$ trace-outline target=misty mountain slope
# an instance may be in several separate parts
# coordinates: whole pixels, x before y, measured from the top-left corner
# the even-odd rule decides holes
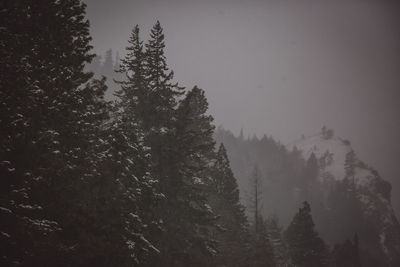
[[[379,250],[383,254],[390,266],[398,266],[399,262],[400,248],[400,227],[391,204],[391,185],[380,176],[378,172],[371,167],[362,162],[356,155],[349,142],[333,135],[329,130],[323,129],[322,133],[305,138],[292,143],[288,147],[293,149],[295,147],[302,151],[303,157],[308,158],[313,153],[319,160],[319,178],[322,183],[331,182],[324,180],[327,178],[342,182],[346,179],[353,183],[355,196],[359,200],[362,217],[363,222],[372,233],[364,233],[359,229],[362,235],[360,240],[373,240],[374,242],[364,242],[364,246],[372,250]],[[349,220],[354,219],[350,216]],[[326,208],[329,210],[329,204]],[[377,255],[380,252],[375,251]]]
[[[343,145],[348,142],[337,137],[333,137],[325,139],[321,138],[321,134],[318,134],[296,141],[286,146],[290,149],[294,149],[295,148],[301,150],[304,158],[309,158],[313,152],[316,157],[320,159],[320,166],[323,160],[324,171],[336,175],[333,177],[337,180],[342,180],[345,176],[345,162],[347,153],[352,151],[350,147],[351,146]]]
[[[254,165],[258,165],[262,173],[263,180],[262,193],[262,210],[264,217],[276,213],[282,225],[286,226],[302,202],[306,200],[311,204],[313,217],[318,231],[326,242],[332,246],[353,237],[356,232],[359,237],[363,266],[399,266],[400,244],[400,227],[391,205],[390,198],[391,185],[380,177],[377,171],[363,163],[357,156],[351,147],[350,142],[335,136],[332,131],[325,128],[319,133],[308,137],[304,137],[288,145],[284,146],[270,137],[265,136],[260,139],[255,137],[245,139],[242,135],[238,137],[220,127],[216,132],[215,138],[218,143],[222,142],[226,146],[231,163],[232,169],[237,179],[241,191],[242,201],[246,206],[246,200],[250,175]]]
[[[254,167],[257,165],[260,171],[262,180],[261,191],[262,212],[264,216],[275,214],[279,216],[281,225],[287,226],[300,205],[300,199],[299,192],[301,192],[302,182],[306,163],[298,151],[291,152],[286,149],[285,146],[277,142],[271,137],[265,136],[260,139],[256,137],[250,138],[244,138],[243,135],[236,137],[229,131],[219,127],[215,133],[215,138],[217,143],[222,143],[226,146],[232,169],[239,185],[241,201],[244,205],[248,205],[250,184],[249,180]]]

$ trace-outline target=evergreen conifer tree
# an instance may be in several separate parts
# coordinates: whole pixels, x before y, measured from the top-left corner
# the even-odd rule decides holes
[[[104,116],[104,109],[89,110],[93,107],[99,108],[97,100],[104,90],[102,86],[89,89],[83,85],[90,79],[91,74],[83,71],[85,64],[92,59],[88,24],[84,17],[85,5],[78,1],[48,1],[7,1],[1,5],[2,43],[1,56],[3,61],[1,68],[2,78],[0,82],[1,115],[1,170],[2,178],[1,205],[9,215],[1,224],[2,231],[9,237],[1,241],[7,255],[0,258],[7,265],[13,262],[28,265],[46,263],[51,265],[62,258],[72,250],[73,244],[65,239],[69,225],[66,215],[61,211],[67,206],[67,211],[74,210],[79,206],[69,193],[74,192],[81,180],[75,174],[83,174],[83,169],[76,166],[83,157],[98,123]],[[88,123],[94,119],[93,127]]]
[[[178,105],[179,99],[183,92],[176,84],[172,84],[173,72],[169,72],[164,54],[164,37],[160,23],[158,21],[151,31],[151,36],[144,53],[139,36],[139,29],[136,25],[129,41],[128,54],[122,61],[120,71],[126,74],[126,80],[119,82],[122,88],[119,92],[121,109],[134,114],[143,130],[145,143],[150,147],[153,174],[159,178],[158,188],[164,196],[156,208],[154,212],[160,215],[163,230],[154,239],[161,252],[159,256],[154,258],[149,264],[154,266],[162,262],[168,266],[186,263],[201,258],[199,255],[213,251],[212,246],[207,233],[211,224],[212,213],[205,202],[206,182],[205,171],[212,154],[214,143],[212,136],[214,128],[211,124],[213,118],[205,114],[208,107],[203,91],[195,86]]]
[[[140,125],[147,129],[149,128],[146,117],[150,112],[148,105],[149,99],[149,91],[145,82],[144,58],[143,43],[140,39],[138,25],[136,25],[132,31],[131,35],[128,41],[129,45],[126,49],[128,54],[121,61],[120,67],[116,70],[125,76],[122,81],[117,81],[117,83],[121,85],[121,89],[116,92],[116,94],[121,102],[120,104],[127,114],[133,114]]]
[[[288,247],[289,254],[294,265],[302,267],[319,267],[328,265],[328,253],[327,248],[323,241],[315,230],[314,227],[314,223],[312,218],[310,205],[306,202],[304,202],[302,207],[295,216],[285,232],[285,237]]]
[[[170,150],[168,159],[169,169],[163,168],[167,171],[162,173],[164,181],[161,190],[166,196],[157,209],[157,213],[161,214],[163,222],[164,231],[158,241],[161,249],[158,265],[162,262],[170,266],[175,266],[195,264],[209,265],[205,264],[215,252],[215,245],[210,236],[210,230],[214,223],[214,215],[207,202],[207,194],[209,185],[208,166],[213,155],[214,141],[212,137],[214,127],[211,123],[213,118],[206,114],[208,104],[203,91],[197,87],[193,87],[180,103],[176,113],[177,117],[175,124],[176,135],[169,139]],[[153,265],[157,265],[156,261]]]
[[[290,258],[288,255],[287,248],[282,236],[282,228],[279,224],[278,218],[276,214],[267,219],[266,222],[266,227],[269,239],[272,246],[275,260],[277,266],[290,266]]]
[[[150,241],[153,230],[157,225],[157,217],[151,212],[159,198],[155,190],[157,182],[151,175],[149,151],[144,145],[144,137],[132,114],[127,113],[117,105],[110,119],[104,124],[104,128],[99,134],[100,141],[96,147],[95,155],[99,158],[97,168],[99,172],[97,183],[91,186],[90,190],[97,192],[95,218],[100,221],[90,226],[99,232],[97,235],[104,240],[93,240],[91,251],[99,251],[95,246],[103,245],[102,254],[95,255],[96,262],[90,263],[99,266],[108,266],[112,265],[125,266],[142,266],[150,257],[159,252]],[[99,225],[99,230],[93,227]],[[91,228],[85,231],[90,232]]]
[[[272,267],[276,266],[276,264],[273,246],[272,247],[268,233],[267,226],[265,221],[261,215],[260,215],[258,228],[256,233],[253,233],[250,248],[248,262],[248,266],[257,267],[265,266]]]
[[[149,123],[149,126],[152,130],[157,132],[170,130],[172,122],[175,116],[175,110],[178,103],[177,97],[183,95],[183,88],[179,87],[176,82],[174,85],[172,82],[174,75],[173,71],[169,71],[164,53],[165,44],[163,30],[159,21],[158,20],[151,30],[149,42],[144,46],[146,47],[144,64],[147,88],[149,95],[149,103],[148,103],[150,111],[146,115],[146,119]]]
[[[2,45],[9,48],[0,51],[4,64],[0,65],[3,77],[0,82],[1,113],[0,117],[1,135],[0,168],[1,178],[0,211],[6,214],[5,219],[0,222],[2,251],[1,260],[4,265],[18,264],[26,266],[52,266],[56,265],[73,266],[124,266],[138,264],[139,254],[152,247],[143,234],[146,221],[143,202],[152,203],[144,196],[152,196],[151,188],[153,181],[149,177],[144,148],[139,135],[132,135],[127,139],[123,128],[117,119],[109,120],[110,107],[103,98],[106,88],[104,79],[88,82],[93,74],[84,72],[84,65],[92,60],[88,23],[85,19],[85,5],[78,0],[62,1],[49,0],[45,1],[8,1],[2,4]]]
[[[260,225],[261,211],[262,190],[262,175],[257,165],[255,165],[251,174],[250,179],[249,190],[250,194],[249,197],[249,209],[253,214],[253,216],[254,232],[257,233],[259,229],[258,229]]]
[[[214,163],[211,169],[211,184],[212,188],[209,196],[210,204],[214,212],[219,218],[217,222],[219,228],[215,231],[218,244],[218,254],[216,258],[217,265],[236,266],[244,266],[245,254],[248,244],[247,220],[244,212],[244,208],[239,201],[239,189],[235,178],[230,167],[229,161],[225,147],[221,144],[216,154]]]

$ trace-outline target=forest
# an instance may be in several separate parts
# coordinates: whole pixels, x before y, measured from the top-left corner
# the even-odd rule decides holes
[[[365,216],[361,194],[367,199],[376,198],[375,204],[390,203],[390,184],[381,179],[378,173],[358,160],[352,150],[346,151],[344,179],[337,183],[331,176],[321,183],[320,176],[329,176],[330,152],[305,154],[295,145],[289,149],[268,136],[251,138],[237,137],[221,127],[215,127],[204,90],[196,86],[184,89],[176,80],[165,55],[165,37],[161,23],[156,20],[147,40],[142,40],[139,26],[135,26],[127,38],[129,45],[121,59],[113,64],[109,53],[106,68],[116,71],[109,77],[99,75],[102,64],[92,50],[85,4],[79,0],[51,0],[3,1],[0,5],[0,130],[0,266],[204,266],[255,267],[259,266],[338,267],[400,266],[400,227],[394,213],[389,213],[390,226],[379,223],[385,219],[373,211]],[[356,182],[358,168],[374,172],[368,185],[374,184],[373,194]],[[333,131],[324,127],[321,132],[322,140],[334,141]],[[385,229],[383,247],[379,245],[381,228]],[[349,141],[340,140],[347,148]],[[389,206],[379,206],[378,211]]]

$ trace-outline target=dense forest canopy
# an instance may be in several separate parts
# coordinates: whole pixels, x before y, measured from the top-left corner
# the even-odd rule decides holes
[[[343,266],[397,266],[399,262],[399,225],[390,206],[390,184],[381,179],[378,173],[358,160],[353,151],[348,150],[344,162],[345,176],[336,181],[330,171],[334,156],[327,152],[321,156],[316,148],[308,155],[294,147],[290,150],[270,137],[244,139],[243,135],[237,137],[222,128],[215,129],[204,90],[196,86],[184,89],[176,80],[165,55],[165,36],[161,22],[155,21],[147,40],[142,40],[139,26],[135,25],[127,39],[129,44],[124,57],[114,61],[110,50],[102,63],[92,52],[89,23],[85,16],[86,5],[79,0],[51,0],[35,1],[5,1],[0,6],[1,65],[0,94],[0,217],[0,262],[2,266],[262,266],[297,266],[302,267]],[[349,150],[349,144],[334,137],[333,131],[324,127],[318,138],[327,142],[338,139]],[[359,183],[360,170],[371,173],[366,184]],[[371,201],[376,209],[368,210],[365,201]],[[87,71],[89,63],[97,75]]]

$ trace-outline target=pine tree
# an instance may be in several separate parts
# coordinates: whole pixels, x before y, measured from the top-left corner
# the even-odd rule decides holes
[[[302,207],[295,216],[285,232],[285,237],[288,247],[289,254],[294,265],[302,267],[319,267],[328,265],[328,253],[327,248],[323,241],[315,230],[314,227],[314,223],[312,218],[310,205],[306,202],[304,202]]]
[[[213,210],[219,218],[217,222],[218,224],[218,230],[215,231],[217,237],[218,247],[217,245],[218,253],[216,259],[217,266],[244,266],[245,253],[248,245],[247,219],[244,213],[244,208],[239,201],[239,189],[235,178],[230,167],[229,161],[225,147],[221,144],[216,154],[214,163],[211,169],[211,183],[212,189],[209,195],[210,204]]]
[[[250,232],[250,244],[248,252],[248,256],[247,261],[249,262],[249,266],[275,266],[275,261],[274,256],[273,249],[268,236],[266,225],[266,223],[261,213],[262,202],[262,196],[263,192],[262,187],[262,175],[257,165],[255,165],[251,174],[250,179],[249,211],[252,212],[253,220],[253,226]],[[258,138],[255,137],[253,139],[255,143]]]
[[[265,266],[272,267],[276,266],[274,251],[273,247],[271,244],[270,239],[268,235],[267,225],[262,216],[260,214],[259,220],[259,224],[257,230],[257,232],[253,234],[250,247],[249,255],[247,260],[248,266],[257,267]]]
[[[266,221],[266,227],[268,235],[271,245],[273,249],[273,252],[277,267],[278,266],[291,266],[290,264],[290,260],[288,254],[287,248],[282,236],[282,228],[279,224],[278,216],[275,213],[273,216],[269,217]]]
[[[160,181],[159,185],[160,191],[169,196],[173,178],[175,174],[176,153],[175,152],[177,142],[176,129],[178,99],[183,93],[183,89],[176,84],[172,84],[173,72],[168,69],[164,52],[165,47],[163,29],[158,21],[152,28],[149,41],[145,44],[146,49],[143,62],[145,91],[143,100],[146,102],[142,104],[146,106],[143,118],[141,120],[147,145],[150,147],[152,156],[152,166],[154,174],[158,177]],[[137,44],[141,43],[137,40]],[[139,48],[135,50],[139,51]]]
[[[95,238],[89,251],[99,251],[96,246],[102,245],[101,254],[94,257],[95,262],[90,263],[99,266],[108,266],[112,265],[125,266],[141,266],[151,256],[159,252],[149,240],[151,236],[153,228],[157,227],[156,218],[151,212],[156,203],[158,196],[154,189],[157,182],[150,174],[151,167],[148,148],[144,147],[144,137],[135,120],[122,109],[116,106],[112,118],[104,125],[104,129],[99,133],[100,141],[95,152],[99,158],[97,167],[99,170],[98,181],[91,189],[99,193],[94,204],[96,210],[94,215],[100,224],[93,223],[92,227],[99,226],[98,232],[99,240]],[[87,232],[92,231],[87,228]],[[104,240],[105,236],[109,238]]]
[[[327,200],[327,204],[329,208],[328,221],[330,229],[326,231],[329,237],[334,243],[338,243],[352,235],[356,231],[362,235],[370,231],[361,231],[365,225],[365,221],[362,210],[361,205],[355,185],[349,178],[345,178],[342,180],[334,183],[329,193]],[[339,227],[341,229],[340,233],[336,232]],[[353,219],[348,220],[349,216]]]
[[[145,82],[144,58],[143,43],[140,39],[138,25],[136,25],[132,31],[131,35],[128,41],[129,45],[126,49],[128,54],[121,61],[120,67],[117,71],[125,76],[122,81],[117,81],[117,83],[121,85],[121,89],[116,92],[116,95],[119,96],[121,107],[128,113],[134,114],[136,119],[143,128],[148,129],[149,127],[146,116],[151,112],[155,112],[149,110],[149,91]]]
[[[194,86],[180,103],[177,111],[176,134],[173,139],[169,139],[170,152],[168,162],[169,169],[164,168],[165,172],[161,173],[164,180],[161,189],[166,196],[157,209],[157,213],[162,216],[164,231],[158,240],[161,251],[160,257],[152,265],[157,266],[162,263],[168,266],[186,266],[192,264],[205,265],[215,253],[215,245],[210,236],[210,230],[213,226],[215,217],[207,202],[207,195],[209,180],[207,169],[213,153],[214,141],[212,137],[214,127],[211,123],[213,118],[206,114],[208,106],[203,90]]]
[[[158,201],[162,201],[162,194],[155,192],[155,188],[158,183],[154,177],[149,176],[152,170],[151,151],[151,147],[145,150],[146,138],[146,117],[149,111],[147,108],[148,98],[147,86],[145,82],[143,63],[144,55],[142,42],[139,37],[139,27],[136,25],[131,34],[129,41],[130,46],[126,47],[128,52],[126,56],[122,61],[119,70],[120,73],[125,75],[125,81],[117,81],[121,85],[121,89],[117,93],[118,100],[115,108],[112,128],[120,137],[118,142],[114,142],[118,148],[116,153],[121,156],[121,153],[128,153],[116,162],[121,165],[120,161],[126,163],[126,156],[131,157],[128,163],[133,166],[122,166],[113,168],[116,170],[121,170],[129,168],[134,170],[141,166],[142,170],[138,173],[134,172],[136,181],[136,185],[131,188],[140,194],[136,194],[132,190],[132,196],[136,196],[135,199],[131,199],[130,209],[137,208],[134,212],[135,217],[130,216],[130,219],[136,219],[136,223],[133,223],[135,235],[132,236],[132,246],[137,253],[138,257],[137,261],[142,265],[150,261],[147,256],[159,251],[150,241],[153,236],[159,227],[158,220],[163,218],[153,213]],[[126,143],[125,147],[122,145]]]
[[[260,171],[257,165],[255,165],[252,172],[250,179],[250,184],[249,193],[250,191],[249,200],[249,209],[253,214],[253,216],[254,232],[257,233],[259,229],[261,215],[261,211],[262,189],[262,176]]]
[[[304,181],[302,185],[303,189],[303,194],[302,198],[310,203],[314,207],[315,215],[319,215],[324,213],[325,209],[321,203],[321,201],[324,197],[322,193],[321,187],[322,187],[321,181],[319,178],[319,162],[317,158],[312,152],[306,163],[304,170]],[[318,216],[314,218],[317,222],[324,218],[323,214],[322,216]]]
[[[29,1],[5,2],[1,7],[2,17],[2,44],[11,49],[0,49],[5,63],[0,66],[5,78],[0,80],[1,116],[1,149],[0,154],[2,181],[0,200],[1,212],[7,214],[0,224],[2,234],[1,239],[2,252],[1,259],[3,265],[48,266],[58,265],[73,266],[131,266],[137,264],[141,255],[152,248],[145,238],[148,208],[153,198],[153,179],[149,177],[145,150],[139,134],[127,137],[120,118],[109,119],[110,107],[103,97],[106,88],[104,79],[88,82],[92,74],[83,71],[85,64],[92,60],[88,22],[84,19],[85,5],[78,1]]]
[[[148,104],[150,111],[147,115],[146,119],[149,123],[149,127],[152,127],[156,132],[169,130],[174,117],[175,117],[174,111],[177,105],[177,97],[183,95],[183,89],[176,84],[172,83],[174,75],[173,71],[169,71],[164,53],[165,46],[163,30],[159,21],[157,21],[153,27],[150,34],[150,39],[145,46],[146,47],[144,64],[147,88],[150,100]]]
[[[190,139],[188,144],[178,136],[178,130],[181,126],[178,122],[178,98],[182,93],[182,88],[172,83],[173,73],[168,70],[164,53],[164,37],[160,23],[158,21],[151,31],[151,35],[144,52],[142,42],[139,37],[139,26],[134,28],[130,37],[127,56],[122,61],[120,72],[125,74],[125,80],[120,82],[121,90],[117,93],[120,99],[120,108],[135,118],[143,131],[145,144],[150,148],[152,174],[158,179],[157,188],[164,197],[158,204],[153,213],[158,214],[163,226],[158,233],[153,233],[153,240],[161,252],[159,256],[154,258],[147,263],[148,265],[157,266],[162,262],[168,266],[177,264],[178,258],[187,256],[187,250],[191,249],[189,245],[192,233],[188,234],[188,230],[197,226],[193,222],[190,204],[191,198],[200,197],[194,203],[202,203],[202,195],[195,193],[192,197],[190,193],[193,189],[190,184],[194,177],[186,172],[190,168],[185,166],[184,150],[180,150],[180,146],[186,144],[193,145],[195,140]],[[198,214],[204,215],[202,206]],[[182,231],[176,230],[181,227]]]
[[[93,56],[87,52],[91,49],[88,23],[84,18],[85,5],[78,1],[7,1],[1,4],[1,53],[2,63],[0,69],[3,76],[0,82],[0,122],[1,132],[0,171],[2,178],[1,187],[0,206],[6,210],[8,219],[1,223],[1,229],[6,235],[1,237],[5,253],[1,258],[5,265],[14,262],[24,264],[33,264],[45,256],[49,265],[60,251],[61,243],[57,242],[62,226],[55,208],[62,200],[57,198],[49,205],[49,200],[53,195],[46,195],[58,181],[65,178],[66,161],[72,159],[75,142],[73,138],[75,133],[69,127],[76,124],[81,114],[76,114],[76,107],[83,98],[83,91],[78,88],[89,80],[92,74],[83,72],[84,66]]]

